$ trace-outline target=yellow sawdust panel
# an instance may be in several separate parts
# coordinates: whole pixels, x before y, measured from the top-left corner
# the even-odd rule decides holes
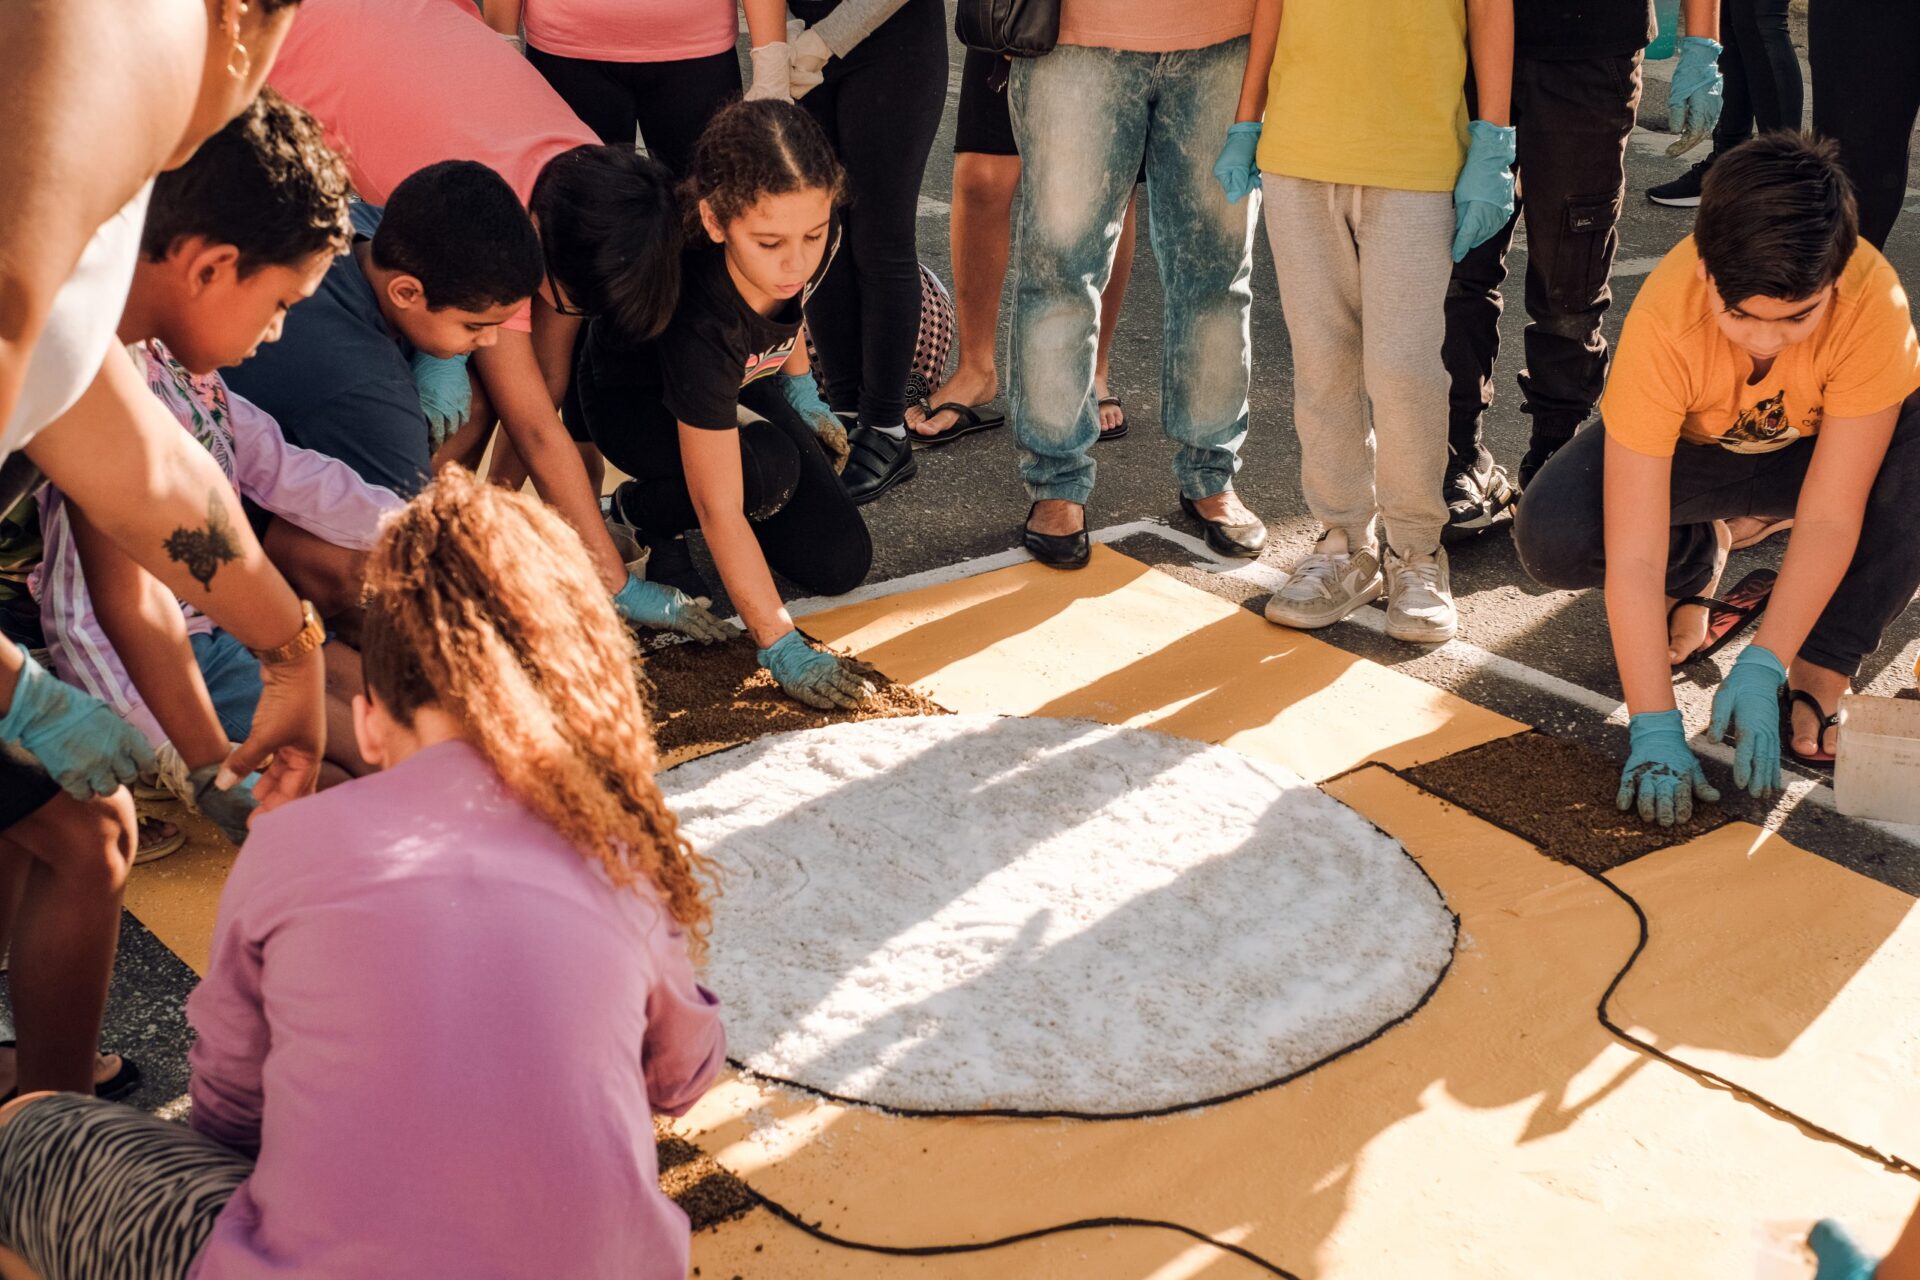
[[[1614,1018],[1684,1060],[1731,1078],[1812,1121],[1880,1149],[1920,1162],[1920,912],[1908,895],[1793,846],[1753,825],[1738,823],[1618,868],[1610,877],[1641,903],[1651,921],[1649,947],[1613,1002]]]
[[[1101,546],[1088,569],[1067,574],[1030,563],[809,616],[803,626],[818,639],[855,650],[895,680],[912,684],[949,710],[1074,717],[1135,725],[1234,747],[1279,762],[1310,778],[1325,779],[1369,760],[1405,768],[1520,731],[1526,726],[1303,634],[1273,626],[1247,611]]]
[[[764,1194],[844,1237],[905,1247],[989,1239],[1066,1220],[1109,1215],[1170,1219],[1236,1242],[1301,1275],[1422,1278],[1685,1276],[1804,1277],[1798,1240],[1816,1216],[1842,1212],[1877,1244],[1889,1240],[1920,1188],[1619,1045],[1597,1024],[1593,1008],[1637,937],[1630,909],[1587,876],[1378,769],[1363,769],[1328,789],[1409,845],[1462,919],[1455,966],[1430,1003],[1409,1022],[1295,1083],[1228,1104],[1158,1120],[1093,1122],[899,1118],[732,1079],[717,1087],[680,1126]],[[1161,1261],[1143,1251],[1085,1274],[1152,1277]]]
[[[780,1280],[849,1277],[877,1280],[1011,1280],[1091,1280],[1095,1278],[1141,1277],[1145,1280],[1271,1280],[1272,1272],[1171,1231],[1139,1227],[1098,1228],[1049,1237],[980,1253],[921,1257],[902,1257],[848,1249],[824,1242],[758,1208],[745,1216],[693,1236],[693,1260],[699,1280]]]
[[[156,861],[133,868],[129,878],[123,905],[154,935],[199,975],[205,975],[221,891],[238,851],[208,821],[178,803],[153,804],[154,815],[179,825],[189,838],[183,848]]]

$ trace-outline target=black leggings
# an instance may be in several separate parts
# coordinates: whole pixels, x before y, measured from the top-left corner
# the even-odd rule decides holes
[[[1908,174],[1910,136],[1920,109],[1920,5],[1910,0],[1814,0],[1809,10],[1809,54],[1812,76],[1814,130],[1837,141],[1858,197],[1861,237],[1882,249],[1904,203]]]
[[[905,4],[847,56],[827,63],[824,81],[800,102],[819,121],[848,172],[849,192],[842,249],[806,305],[806,316],[821,360],[826,397],[836,411],[853,412],[867,425],[892,426],[904,422],[907,384],[918,338],[921,298],[916,241],[919,195],[925,167],[945,107],[948,58],[945,10],[940,0],[906,0]],[[838,0],[790,0],[790,11],[810,24],[834,9]]]
[[[608,145],[632,146],[637,130],[650,154],[678,175],[686,173],[696,140],[714,114],[743,88],[738,57],[732,48],[703,58],[656,62],[601,62],[551,54],[529,47],[526,57],[581,120]]]
[[[852,503],[811,429],[789,404],[773,379],[763,379],[742,389],[740,403],[764,421],[749,421],[738,429],[744,507],[769,567],[812,594],[839,595],[860,585],[871,567],[872,541],[858,508]],[[577,398],[596,444],[612,464],[634,478],[621,486],[617,498],[622,515],[650,536],[667,539],[700,526],[680,456],[678,422],[653,393],[636,384],[623,385],[619,370],[600,370],[590,351],[576,369]]]
[[[1804,98],[1800,68],[1791,39],[1788,18],[1789,0],[1723,0],[1720,27],[1724,50],[1718,59],[1724,82],[1724,108],[1713,135],[1715,151],[1725,151],[1745,140],[1751,133],[1800,129]]]

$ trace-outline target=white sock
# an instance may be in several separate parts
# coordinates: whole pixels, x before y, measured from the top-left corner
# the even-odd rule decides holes
[[[904,421],[890,426],[872,426],[871,429],[897,440],[904,440],[907,434],[907,430]]]

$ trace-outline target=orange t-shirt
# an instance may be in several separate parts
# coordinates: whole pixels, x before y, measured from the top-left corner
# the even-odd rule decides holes
[[[1716,294],[1696,270],[1700,257],[1691,235],[1674,248],[1647,278],[1626,320],[1600,406],[1607,435],[1637,453],[1670,458],[1679,442],[1717,445],[1739,453],[1771,452],[1817,432],[1823,419],[1861,417],[1900,403],[1920,385],[1920,350],[1905,293],[1893,268],[1877,250],[1863,240],[1844,268],[1832,298],[1810,337],[1782,351],[1764,376],[1751,383],[1753,360],[1724,336],[1715,321]]]
[[[346,161],[354,189],[370,204],[384,204],[397,184],[423,167],[449,159],[476,160],[497,171],[525,203],[541,170],[554,157],[577,146],[599,142],[533,66],[469,11],[441,0],[305,0],[268,79],[271,86],[315,115]],[[523,332],[530,326],[525,307],[505,327]]]

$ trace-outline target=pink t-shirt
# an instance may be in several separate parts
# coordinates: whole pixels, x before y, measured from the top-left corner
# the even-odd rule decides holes
[[[476,750],[456,740],[427,748],[392,768],[258,817],[222,893],[208,971],[187,1005],[198,1039],[190,1053],[193,1128],[258,1162],[223,1210],[189,1274],[196,1280],[413,1280],[431,1277],[553,1277],[557,1280],[687,1280],[689,1220],[659,1189],[652,1113],[683,1114],[724,1066],[725,1039],[716,1000],[697,983],[683,937],[651,890],[614,889],[591,861],[512,796]]]
[[[708,57],[734,48],[738,34],[738,6],[731,0],[525,0],[523,7],[524,32],[529,46],[552,55],[606,62],[655,62]]]
[[[1140,0],[1061,0],[1059,44],[1149,52],[1164,52],[1204,48],[1246,35],[1251,31],[1254,0],[1183,0],[1178,4],[1144,3]]]
[[[370,203],[383,205],[399,182],[428,165],[448,159],[477,160],[498,172],[525,203],[542,169],[555,155],[599,140],[524,58],[466,8],[440,0],[305,0],[272,71],[268,83],[322,121],[331,142],[344,155],[355,190]],[[525,332],[531,325],[525,307],[505,327]]]

